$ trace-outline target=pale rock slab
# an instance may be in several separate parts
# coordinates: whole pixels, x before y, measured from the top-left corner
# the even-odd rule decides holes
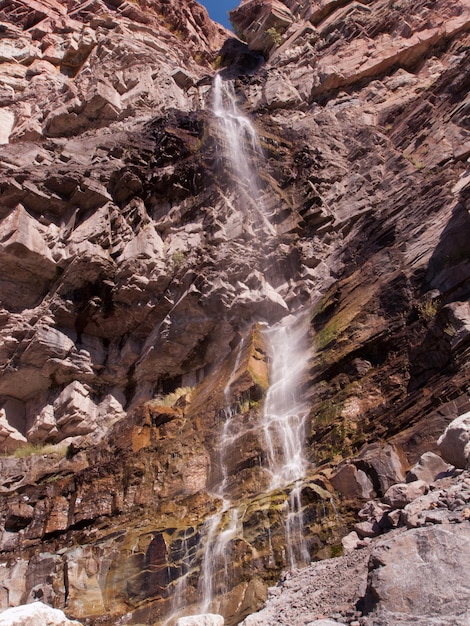
[[[358,548],[361,542],[360,538],[356,531],[352,531],[342,538],[341,543],[345,554],[348,554]]]
[[[7,109],[0,109],[0,144],[9,144],[9,139],[15,123],[15,116],[13,112]]]
[[[205,614],[203,615],[199,615],[183,617],[177,620],[176,626],[224,626],[224,619],[221,615],[213,614]]]
[[[55,263],[44,237],[43,229],[38,222],[31,217],[22,206],[18,205],[2,222],[0,230],[0,258],[13,262],[19,266],[49,279],[55,275]]]
[[[467,468],[469,464],[470,450],[470,411],[453,420],[448,426],[443,434],[438,440],[438,447],[444,459],[456,467],[462,469]]]
[[[418,461],[409,471],[406,476],[406,482],[410,482],[420,480],[429,485],[441,475],[446,474],[451,468],[441,457],[431,452],[425,452]]]
[[[26,590],[26,576],[28,568],[28,561],[23,559],[18,559],[10,569],[5,566],[0,566],[0,610],[4,610],[9,606],[16,606],[20,605]],[[4,532],[0,544],[3,549],[4,543],[4,536],[8,535],[12,536],[15,533]],[[1,612],[0,617],[4,614]]]
[[[389,505],[393,508],[402,508],[417,498],[425,494],[428,488],[426,483],[421,480],[417,480],[410,483],[399,483],[390,487],[384,495],[383,499],[385,503]]]
[[[15,428],[9,424],[4,409],[0,409],[0,452],[8,452],[18,448],[22,444],[27,442],[26,438]]]
[[[68,437],[87,434],[93,431],[96,425],[95,421],[97,409],[95,403],[91,400],[89,392],[80,382],[74,381],[67,386],[59,395],[53,403],[54,413],[61,440]]]
[[[11,608],[0,614],[0,626],[81,626],[81,622],[69,620],[62,610],[54,609],[40,602],[33,602],[35,603]]]
[[[140,257],[152,259],[156,257],[160,259],[163,255],[164,249],[164,245],[162,240],[152,225],[149,225],[141,229],[137,236],[130,240],[125,247],[119,260],[124,261]]]

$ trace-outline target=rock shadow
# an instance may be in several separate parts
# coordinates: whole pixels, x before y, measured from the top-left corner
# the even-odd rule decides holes
[[[217,64],[222,68],[220,72],[224,78],[229,79],[242,75],[247,75],[255,73],[265,63],[265,56],[259,51],[250,50],[247,44],[234,37],[231,37],[225,41],[219,52],[217,59]]]

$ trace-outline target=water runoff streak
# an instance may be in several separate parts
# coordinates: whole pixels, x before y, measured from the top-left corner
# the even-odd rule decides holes
[[[235,443],[239,436],[237,418],[237,406],[233,404],[233,400],[231,396],[231,386],[240,363],[245,340],[243,338],[239,344],[235,363],[228,381],[224,389],[225,406],[224,413],[225,418],[219,442],[219,463],[220,479],[212,494],[222,499],[222,509],[206,521],[206,538],[201,568],[201,574],[198,587],[202,598],[201,607],[201,613],[206,613],[211,610],[217,586],[219,587],[218,592],[227,593],[227,588],[229,564],[227,550],[229,543],[236,537],[239,530],[240,515],[237,507],[232,505],[227,492],[228,473],[226,459],[231,447]],[[219,569],[223,570],[221,580],[216,580]]]
[[[218,123],[224,143],[226,157],[230,165],[236,184],[237,191],[241,194],[243,201],[238,209],[253,221],[253,226],[260,226],[265,228],[269,234],[275,235],[276,231],[267,218],[262,199],[260,180],[257,174],[260,163],[264,162],[264,157],[257,133],[252,123],[240,110],[237,105],[237,98],[232,81],[224,81],[218,73],[214,80],[212,109]]]
[[[308,403],[302,397],[300,384],[305,374],[310,354],[308,347],[308,317],[304,316],[288,316],[275,326],[264,331],[270,358],[270,384],[265,401],[263,415],[263,426],[268,462],[268,468],[271,478],[269,490],[286,487],[292,485],[289,495],[286,528],[286,543],[288,554],[288,564],[292,568],[307,564],[310,560],[304,538],[301,499],[301,487],[309,465],[305,454],[306,422],[309,411]]]

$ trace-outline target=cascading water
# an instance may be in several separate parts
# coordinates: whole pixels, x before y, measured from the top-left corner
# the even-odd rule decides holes
[[[209,612],[214,596],[216,582],[216,573],[222,565],[222,578],[219,582],[219,592],[227,591],[228,561],[227,546],[237,534],[239,523],[239,510],[232,505],[227,493],[227,485],[228,475],[226,457],[230,448],[236,441],[239,435],[236,417],[238,412],[233,406],[233,401],[231,395],[231,386],[239,366],[244,345],[244,338],[239,343],[236,360],[232,372],[224,389],[225,406],[224,413],[225,418],[219,442],[219,464],[220,478],[218,483],[212,491],[212,494],[222,499],[222,509],[206,521],[206,538],[201,568],[201,574],[198,587],[203,599],[201,603],[201,613]]]
[[[304,542],[301,497],[302,482],[308,467],[304,446],[308,406],[299,393],[299,385],[306,371],[309,357],[308,342],[308,324],[305,316],[290,315],[276,325],[263,331],[270,358],[270,385],[265,401],[262,419],[257,429],[259,440],[263,442],[266,453],[266,470],[269,476],[267,491],[279,490],[289,493],[285,502],[285,536],[288,567],[295,567],[308,563],[309,555]],[[245,433],[237,398],[232,398],[231,387],[236,378],[244,345],[243,339],[239,345],[236,360],[224,391],[225,404],[223,425],[218,440],[218,457],[217,478],[209,493],[222,501],[219,511],[207,519],[201,532],[199,555],[200,569],[198,588],[199,603],[195,610],[200,613],[220,610],[220,603],[214,600],[229,592],[230,548],[236,538],[241,536],[244,508],[231,501],[227,459]],[[256,172],[264,159],[256,131],[250,121],[238,108],[233,82],[225,81],[218,75],[214,80],[212,108],[224,143],[225,155],[236,183],[235,194],[240,205],[236,209],[242,222],[250,225],[252,234],[259,230],[270,236],[277,233],[264,212],[260,182]],[[186,577],[182,576],[176,585],[172,613],[164,624],[170,624],[184,612],[184,589]],[[188,573],[194,571],[195,561],[188,564]],[[270,528],[268,523],[269,546],[271,546]]]
[[[240,195],[238,210],[244,213],[244,217],[250,219],[254,227],[263,227],[270,235],[275,235],[276,231],[267,218],[263,205],[260,182],[257,172],[264,158],[258,135],[251,121],[239,110],[233,82],[223,80],[219,74],[215,76],[213,90],[213,112],[218,122],[225,149],[225,156],[229,163],[236,185],[237,190]]]
[[[263,424],[269,463],[268,468],[271,475],[271,489],[285,486],[305,476],[307,464],[304,451],[305,431],[305,422],[308,412],[308,406],[301,396],[298,383],[302,378],[310,354],[305,345],[307,331],[304,320],[289,316],[275,326],[264,331],[269,351],[270,361],[270,386],[265,399]]]
[[[264,331],[268,346],[271,363],[270,386],[266,396],[263,414],[263,428],[266,445],[268,464],[271,479],[269,490],[293,485],[289,494],[286,527],[286,543],[289,567],[293,568],[309,563],[309,555],[304,539],[301,497],[302,481],[306,474],[308,463],[305,453],[306,421],[309,410],[307,402],[302,398],[300,382],[305,374],[310,354],[306,340],[308,333],[308,321],[305,315],[300,317],[288,316],[277,325]]]

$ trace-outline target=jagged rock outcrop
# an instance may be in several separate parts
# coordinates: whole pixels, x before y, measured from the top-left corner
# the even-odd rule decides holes
[[[446,470],[446,463],[422,455],[437,452],[436,439],[453,419],[469,411],[469,160],[468,79],[470,13],[465,0],[370,2],[246,0],[231,16],[248,45],[230,38],[195,1],[52,0],[0,2],[0,300],[0,364],[1,536],[0,598],[3,608],[40,599],[92,624],[163,622],[183,579],[186,605],[197,611],[202,537],[214,513],[227,528],[229,515],[221,498],[210,491],[222,480],[241,508],[243,521],[227,546],[231,578],[227,589],[220,582],[225,564],[218,563],[220,611],[232,625],[257,608],[287,563],[285,516],[289,496],[287,487],[269,491],[266,451],[259,425],[270,373],[263,328],[296,311],[309,312],[311,352],[308,374],[298,381],[310,407],[306,437],[309,470],[298,495],[310,558],[329,557],[340,549],[340,539],[356,524],[360,543],[403,518],[414,529],[429,513],[414,500],[400,509],[417,486],[399,486],[409,469],[428,482]],[[265,222],[254,222],[245,210],[254,200],[230,165],[221,128],[211,108],[214,68],[233,80],[239,107],[251,117],[264,152],[257,184]],[[224,458],[224,479],[219,456],[227,412],[236,416],[243,436]],[[355,514],[373,497],[390,499],[363,520]]]

